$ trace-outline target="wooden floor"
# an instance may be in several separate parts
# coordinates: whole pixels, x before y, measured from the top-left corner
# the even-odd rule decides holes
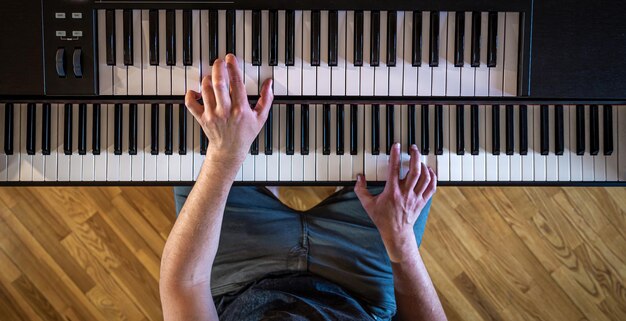
[[[450,320],[626,320],[626,188],[440,188],[433,205],[425,235],[422,253]],[[157,284],[161,252],[175,217],[171,189],[167,188],[5,188],[0,190],[0,320],[158,320],[162,318]]]

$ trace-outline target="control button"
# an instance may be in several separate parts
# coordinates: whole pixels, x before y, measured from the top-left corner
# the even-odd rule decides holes
[[[73,65],[74,75],[78,78],[82,77],[82,49],[80,48],[75,48],[73,54]]]
[[[65,37],[66,35],[66,31],[56,31],[55,33],[57,37]]]
[[[75,37],[81,37],[83,36],[83,32],[81,31],[72,31],[72,36]]]
[[[82,13],[78,12],[73,12],[72,14],[72,18],[75,19],[82,19]]]
[[[55,14],[55,18],[58,19],[64,19],[66,18],[66,14],[63,12],[56,12]]]
[[[56,71],[59,77],[64,77],[66,76],[65,69],[65,49],[63,48],[58,48],[56,52],[56,59],[55,57],[56,65]]]

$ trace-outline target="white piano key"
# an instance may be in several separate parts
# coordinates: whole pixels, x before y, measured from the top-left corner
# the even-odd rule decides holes
[[[261,65],[259,68],[259,82],[258,80],[259,92],[260,92],[263,82],[267,79],[273,79],[273,67],[269,65],[269,56],[268,52],[269,44],[269,38],[266,30],[269,30],[269,10],[261,10],[262,18],[262,60]],[[278,139],[278,136],[275,138]]]
[[[278,109],[273,112],[278,112],[278,119],[280,126],[279,135],[273,138],[279,140],[279,148],[276,152],[280,155],[278,156],[279,170],[279,181],[291,181],[292,167],[292,155],[287,155],[286,128],[287,118],[286,105],[281,105]],[[294,134],[295,137],[295,131]]]
[[[45,157],[42,153],[42,120],[43,108],[42,104],[37,104],[36,110],[36,144],[35,155],[32,156],[32,175],[33,181],[43,181],[45,173]]]
[[[450,140],[453,139],[450,134],[450,112],[449,114],[450,106],[448,105],[443,105],[443,135],[444,133],[443,142],[443,154],[437,156],[437,175],[439,180],[444,181],[450,181],[450,155],[451,151],[450,147]]]
[[[208,10],[200,10],[200,61],[201,59],[200,68],[200,75],[201,79],[206,76],[211,75],[212,67],[212,62],[209,57],[209,37],[208,35],[210,22],[209,21],[209,15]],[[251,11],[245,11],[245,39],[251,39]],[[250,51],[246,52],[245,59],[246,63],[251,63],[251,48]],[[258,69],[254,75],[254,79],[258,79]],[[258,90],[256,82],[253,85],[254,91]],[[248,94],[251,94],[247,87]]]
[[[102,110],[108,114],[107,119],[108,123],[106,129],[107,127],[107,144],[104,149],[107,153],[107,181],[119,181],[120,156],[114,153],[114,123],[115,116],[114,112],[115,106],[114,104],[110,104]],[[59,164],[63,163],[62,162],[61,158],[59,158]],[[59,173],[59,178],[61,181],[61,173]],[[62,121],[63,117],[60,117],[60,121]],[[62,153],[62,147],[61,150]]]
[[[387,11],[380,11],[380,31],[379,66],[374,68],[374,95],[379,96],[385,96],[389,95],[389,68],[386,63],[387,57]]]
[[[205,155],[201,155],[200,136],[201,128],[198,122],[194,120],[192,123],[193,125],[193,174],[194,180],[196,180],[201,170]],[[156,174],[156,169],[155,172]]]
[[[188,182],[193,180],[193,139],[194,137],[193,124],[195,121],[192,114],[187,110],[185,114],[187,119],[186,138],[186,154],[180,156],[181,165],[181,181],[186,181]],[[180,105],[180,108],[186,108],[185,105]]]
[[[344,145],[344,154],[340,156],[340,175],[341,173],[340,181],[351,181],[353,176],[353,167],[352,165],[354,156],[350,154],[350,120],[351,106],[348,104],[344,106],[344,135],[343,139]],[[362,126],[362,123],[358,124]]]
[[[316,181],[328,181],[328,155],[323,155],[323,105],[318,105],[318,108],[315,109],[316,127],[315,145],[316,169]]]
[[[546,163],[547,156],[541,155],[541,147],[540,130],[541,126],[540,119],[540,105],[532,105],[533,113],[533,128],[532,132],[534,133],[533,137],[534,143],[533,142],[534,174],[534,181],[545,181],[547,177],[546,168],[547,170],[547,161]],[[527,108],[531,109],[530,104]]]
[[[402,114],[403,110],[407,106],[400,105],[396,105],[394,111],[394,120],[395,124],[394,131],[394,142],[402,143],[402,132],[406,130],[406,121]],[[401,166],[399,174],[401,178],[405,178],[404,177],[406,173],[402,174],[402,166]],[[406,161],[406,164],[408,164],[408,158],[403,158],[401,155],[401,161]],[[406,150],[406,148],[401,145],[401,151]],[[405,123],[403,124],[404,119]]]
[[[448,12],[440,12],[439,37],[439,63],[437,67],[432,67],[432,96],[446,96],[446,80],[447,58],[447,34]]]
[[[82,181],[94,181],[95,177],[94,157],[93,152],[93,109],[94,109],[92,104],[87,104],[87,117],[86,140],[86,154],[82,156],[83,165],[82,168]]]
[[[15,111],[20,113],[20,118],[21,128],[19,134],[19,139],[18,143],[20,147],[20,176],[19,181],[32,181],[32,155],[27,155],[27,145],[26,140],[27,134],[27,104],[17,104],[19,107],[19,109]]]
[[[132,10],[133,28],[132,32],[133,36],[133,65],[127,67],[128,83],[128,95],[142,95],[142,22],[142,10]],[[149,60],[144,63],[148,64]]]
[[[279,175],[280,165],[279,160],[280,142],[279,140],[280,134],[284,125],[280,123],[279,114],[281,109],[285,107],[284,105],[274,105],[273,120],[273,125],[272,129],[273,135],[272,143],[273,147],[272,149],[273,151],[271,155],[267,155],[266,159],[267,167],[267,181],[279,181]]]
[[[333,104],[331,106],[330,124],[331,122],[330,141],[330,155],[328,155],[328,180],[333,181],[340,181],[341,175],[341,156],[337,155],[337,105]]]
[[[371,115],[372,105],[363,105],[364,113],[364,123],[363,121],[364,129],[364,171],[363,173],[368,181],[377,181],[377,156],[372,154],[372,119]]]
[[[273,67],[273,72],[274,82],[273,87],[275,95],[287,95],[288,81],[288,68],[285,64],[286,59],[285,56],[286,41],[285,36],[281,37],[286,29],[286,15],[285,10],[278,10],[278,28],[279,32],[278,47],[278,65]]]
[[[403,41],[403,50],[398,52],[403,55],[402,60],[398,59],[397,63],[402,64],[397,67],[403,67],[403,86],[402,91],[404,96],[417,96],[418,76],[418,68],[412,66],[412,40],[413,18],[413,11],[406,11],[402,13],[404,17],[403,32],[403,38],[398,37],[398,42]]]
[[[159,10],[159,64],[157,67],[157,95],[171,95],[172,91],[171,74],[172,70],[171,66],[167,66],[166,55],[166,45],[167,41],[166,36],[166,10]]]
[[[249,182],[254,181],[255,173],[255,157],[257,157],[253,155],[248,152],[244,161],[242,165],[241,172],[241,180],[247,182]],[[263,171],[265,170],[264,168]]]
[[[616,122],[617,126],[614,127],[614,129],[617,133],[617,140],[614,141],[615,146],[618,146],[616,152],[618,156],[618,177],[619,181],[626,181],[626,126],[623,125],[626,124],[626,106],[621,105],[619,106],[615,106],[616,112],[617,113],[615,118],[620,118]]]
[[[386,112],[387,108],[386,104],[380,104],[379,106],[380,114],[379,118],[380,122],[379,129],[380,129],[378,137],[379,137],[379,153],[376,157],[376,181],[386,181],[388,176],[389,161],[389,157],[386,152],[387,150],[386,138],[387,122],[387,114]]]
[[[158,146],[159,148],[159,152],[157,156],[156,167],[157,181],[169,181],[169,172],[170,168],[169,161],[170,156],[165,154],[165,105],[160,103],[159,108],[159,121],[158,125],[159,127],[158,136],[159,142]]]
[[[185,67],[186,78],[185,83],[185,90],[190,90],[201,91],[201,59],[200,54],[201,48],[201,32],[200,28],[201,24],[200,19],[200,10],[193,10],[191,14],[192,18],[192,65]],[[238,11],[236,16],[237,26],[237,40],[243,41],[243,32],[241,23],[243,22],[241,12],[242,11]],[[188,128],[192,130],[191,122],[188,122]],[[239,59],[243,59],[243,55],[237,55]],[[187,150],[191,152],[191,149]]]
[[[150,41],[150,37],[149,10],[141,10],[141,59],[142,81],[142,95],[156,95],[157,77],[157,66],[150,65],[150,55],[149,51]]]
[[[517,80],[518,58],[519,28],[519,12],[505,12],[506,21],[504,43],[499,46],[504,46],[504,59],[503,64],[504,70],[503,81],[504,79],[503,88],[503,96],[517,96]]]
[[[389,67],[389,96],[402,96],[403,92],[404,56],[404,36],[405,16],[403,11],[397,11],[396,30],[396,66],[393,67]]]
[[[604,141],[603,136],[604,130],[603,117],[603,113],[604,105],[598,105],[598,110],[599,122],[598,120],[599,128],[599,151],[597,155],[593,156],[594,160],[594,181],[606,181],[606,160],[604,154]]]
[[[249,46],[245,37],[245,26],[244,11],[240,10],[236,10],[235,13],[236,36],[235,43],[235,53],[242,77],[242,78],[245,83],[245,77],[242,76],[245,74],[245,50],[246,46]]]
[[[487,67],[487,63],[488,23],[488,12],[481,12],[481,27],[480,50],[480,63],[479,67],[474,67],[475,71],[475,87],[474,96],[489,96],[489,74],[490,68]]]
[[[107,65],[106,60],[106,45],[98,45],[98,63],[99,95],[113,95],[113,67]],[[106,39],[106,10],[97,10],[98,17],[97,21],[98,23],[98,39]]]
[[[144,153],[144,181],[156,181],[157,173],[157,156],[151,154],[152,150],[151,151],[152,135],[151,136],[152,124],[151,120],[152,112],[152,105],[147,103],[144,107],[143,129],[144,137],[143,147]],[[188,124],[193,127],[193,123]]]
[[[253,156],[254,158],[254,181],[265,181],[267,177],[267,157],[265,153],[265,129],[267,121],[258,135],[259,151],[258,155]],[[273,110],[272,113],[280,112],[274,107],[276,106],[272,106]]]
[[[179,120],[179,111],[177,105],[173,105],[173,121],[172,144],[172,154],[168,156],[169,167],[168,172],[168,181],[181,181],[181,158],[178,152],[179,142],[179,134],[178,130]]]
[[[478,129],[479,135],[479,151],[478,155],[473,155],[474,171],[474,181],[485,181],[487,176],[486,157],[488,150],[486,137],[487,119],[487,106],[483,105],[479,105],[479,117],[478,115],[479,123]]]
[[[472,12],[465,12],[464,55],[463,66],[460,70],[461,74],[461,96],[474,96],[475,88],[475,68],[471,66],[471,42],[472,20]]]
[[[438,156],[435,153],[435,145],[434,141],[435,133],[435,105],[429,105],[429,143],[430,151],[428,155],[424,158],[423,162],[439,175],[438,173],[437,160]],[[421,63],[424,64],[424,62]]]
[[[172,87],[172,95],[185,95],[185,84],[186,80],[185,67],[183,63],[183,14],[182,10],[175,10],[175,43],[176,65],[172,67],[171,81]]]
[[[485,157],[486,161],[486,173],[487,181],[498,181],[498,176],[499,172],[498,167],[498,156],[493,154],[493,142],[492,111],[494,107],[493,105],[487,105],[485,112],[486,116],[486,120],[484,124],[486,133],[486,146],[487,148]],[[502,112],[499,117],[503,117]]]
[[[124,46],[123,19],[123,10],[117,9],[115,12],[115,28],[116,64],[113,68],[113,95],[128,95],[128,78],[127,67],[124,63],[124,57],[123,50]]]
[[[226,46],[226,10],[218,10],[218,56],[220,59],[224,59],[227,53]],[[265,28],[261,30],[269,30]]]
[[[108,141],[108,135],[107,131],[108,119],[107,105],[101,105],[100,118],[100,155],[94,155],[94,177],[95,181],[103,182],[107,180],[107,167],[108,155],[107,151]],[[53,109],[52,117],[55,117],[55,113]],[[53,127],[54,130],[54,124]]]
[[[65,107],[63,103],[58,105],[59,110],[58,115],[59,115],[58,120],[58,159],[58,173],[57,175],[58,181],[70,181],[70,156],[64,154],[64,125]]]
[[[358,174],[364,174],[364,157],[365,145],[364,147],[365,139],[365,130],[364,132],[365,124],[365,110],[364,105],[358,105],[357,122],[357,155],[352,156],[352,180],[356,181]]]
[[[410,149],[409,140],[408,129],[409,121],[409,117],[408,111],[409,109],[407,105],[402,105],[395,107],[400,109],[399,114],[399,122],[395,125],[400,127],[398,132],[399,136],[397,140],[401,143],[401,160],[400,175],[400,179],[404,179],[406,176],[409,170],[410,153],[407,151]]]
[[[302,65],[302,95],[316,95],[317,77],[316,72],[317,68],[311,65],[311,11],[303,11],[302,48],[302,54],[303,58]]]
[[[288,90],[287,94],[291,96],[297,96],[302,94],[302,76],[303,64],[308,62],[303,60],[304,56],[303,47],[303,12],[297,9],[294,13],[295,34],[294,51],[294,66],[290,66],[287,71],[288,83]]]
[[[615,105],[612,108],[612,125],[613,149],[613,153],[606,157],[606,181],[618,181],[619,177],[619,168],[618,158],[619,150],[618,131],[619,125],[617,121],[618,117],[617,111],[618,113],[619,106]]]
[[[317,127],[316,110],[321,108],[321,105],[310,104],[309,107],[309,151],[308,155],[303,155],[304,177],[304,181],[316,181],[316,134]]]
[[[456,137],[457,133],[456,119],[457,115],[457,105],[449,105],[447,109],[449,110],[449,120],[448,125],[449,131],[444,131],[444,137],[448,135],[449,147],[449,180],[454,181],[461,181],[463,177],[463,171],[462,156],[457,154],[457,141]]]
[[[446,96],[460,96],[461,92],[461,67],[455,67],[454,63],[455,49],[455,36],[456,12],[448,12],[447,31],[447,50],[446,69],[447,67],[446,76]],[[440,44],[445,47],[445,42]],[[459,14],[464,14],[463,12],[459,12]]]
[[[510,156],[506,154],[506,111],[507,105],[501,105],[500,108],[500,153],[498,156],[498,181],[510,181]]]
[[[462,157],[462,181],[473,181],[475,169],[474,168],[474,162],[475,156],[471,154],[471,110],[472,106],[467,104],[464,108],[465,122],[464,126],[465,149],[465,153]],[[481,122],[479,119],[479,132],[481,127],[480,126]]]
[[[131,181],[144,181],[144,132],[144,124],[145,106],[149,106],[151,105],[138,104],[137,107],[137,155],[130,155],[131,161]]]
[[[576,137],[577,126],[576,125],[576,105],[567,105],[563,107],[569,109],[570,116],[569,119],[569,125],[570,135],[565,137],[566,140],[569,140],[569,151],[564,151],[570,154],[570,177],[571,181],[582,181],[583,176],[582,159],[583,155],[577,155],[576,150],[577,146]]]
[[[554,105],[550,105],[549,108],[549,153],[546,157],[546,181],[557,181],[559,172],[558,165],[558,159],[555,153],[556,148],[555,143],[555,110]]]
[[[584,132],[585,140],[585,152],[582,157],[583,175],[583,181],[595,181],[594,172],[594,159],[592,155],[590,155],[590,105],[585,105],[584,117],[585,119],[585,134]]]
[[[535,132],[536,127],[534,125],[534,115],[535,109],[530,104],[527,108],[527,121],[528,129],[527,127],[528,138],[527,136],[528,148],[527,155],[521,155],[522,167],[522,181],[534,181],[534,155],[536,148],[534,136],[539,134]]]
[[[520,134],[519,111],[519,105],[514,105],[514,154],[509,156],[510,160],[510,180],[518,182],[522,180],[522,163],[521,156],[519,152],[520,148]]]
[[[557,156],[558,160],[558,180],[561,182],[565,182],[570,181],[570,173],[571,171],[570,166],[571,162],[570,157],[570,150],[576,150],[570,146],[569,136],[575,136],[573,131],[570,128],[570,117],[575,116],[574,112],[570,114],[570,110],[567,105],[563,105],[563,122],[564,128],[563,132],[564,142],[564,148],[563,155]],[[508,21],[508,15],[507,18]]]
[[[502,96],[503,94],[504,61],[504,55],[505,17],[505,13],[499,11],[498,15],[497,40],[497,57],[496,66],[489,68],[489,96]]]
[[[353,40],[354,39],[346,38],[346,26],[347,22],[346,17],[346,11],[338,11],[338,49],[337,66],[331,68],[331,73],[332,85],[331,92],[333,96],[344,96],[346,93],[346,44],[348,39]]]
[[[120,162],[119,167],[119,171],[120,175],[119,177],[120,181],[131,181],[132,172],[131,174],[132,167],[131,158],[129,154],[129,138],[130,134],[129,129],[129,112],[130,108],[129,104],[123,104],[122,129],[122,155],[119,156]]]
[[[20,159],[21,153],[21,142],[20,138],[22,130],[21,125],[21,104],[14,104],[13,125],[13,154],[7,156],[7,181],[20,181],[20,167],[21,163]]]
[[[430,33],[430,12],[424,11],[426,12],[422,12],[422,53],[421,55],[422,59],[421,64],[418,68],[418,73],[417,82],[418,80],[417,95],[420,96],[431,96],[432,92],[432,69],[429,65],[429,59],[430,45],[429,41]]]
[[[371,12],[367,11],[364,11],[363,16],[363,65],[360,69],[360,95],[365,96],[374,96],[374,68],[370,66],[370,56],[371,45],[370,41],[371,37]]]
[[[301,153],[301,142],[302,138],[301,131],[301,105],[297,104],[294,107],[294,153],[291,157],[292,181],[301,181],[304,179],[303,156]]]
[[[3,144],[0,148],[0,182],[7,180],[8,173],[7,160],[7,156],[4,150],[4,130],[0,130],[0,144]],[[0,104],[0,123],[3,127],[5,123],[5,104]]]
[[[72,153],[70,157],[70,181],[82,181],[82,160],[83,156],[79,154],[78,147],[79,127],[78,125],[80,121],[79,118],[79,111],[80,107],[79,104],[74,104],[72,111],[73,114],[72,119]]]
[[[346,53],[345,59],[346,63],[345,68],[346,73],[345,77],[346,95],[351,96],[358,96],[360,93],[360,75],[361,67],[354,66],[354,33],[355,23],[354,21],[355,11],[348,11],[346,15],[347,22],[346,29],[345,43]]]

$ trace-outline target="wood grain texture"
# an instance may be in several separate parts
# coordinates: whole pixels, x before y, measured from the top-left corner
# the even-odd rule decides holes
[[[426,264],[450,320],[626,320],[626,188],[466,188],[444,187],[436,194],[421,250]],[[158,289],[159,267],[162,249],[175,218],[171,188],[106,187],[90,188],[0,188],[0,320],[162,320]],[[289,207],[301,210],[307,209],[334,192],[334,188],[303,188],[278,188],[277,193]]]

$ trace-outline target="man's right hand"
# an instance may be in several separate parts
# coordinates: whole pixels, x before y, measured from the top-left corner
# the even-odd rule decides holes
[[[388,180],[382,193],[376,196],[371,195],[366,187],[366,178],[362,175],[358,175],[355,187],[355,192],[364,208],[378,229],[392,263],[400,263],[414,255],[417,250],[417,244],[413,228],[416,221],[423,208],[436,191],[437,179],[436,175],[431,168],[420,162],[420,153],[416,145],[411,145],[409,170],[406,178],[400,180],[400,144],[395,142],[390,153]]]

